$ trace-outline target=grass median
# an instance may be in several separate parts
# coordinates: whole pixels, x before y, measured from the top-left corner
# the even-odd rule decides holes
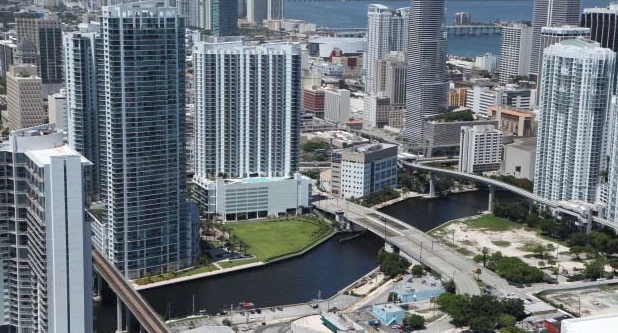
[[[331,227],[321,221],[310,219],[300,219],[265,221],[227,224],[226,227],[231,230],[231,234],[237,237],[245,243],[248,247],[247,252],[252,255],[259,261],[267,261],[272,258],[278,257],[296,252],[310,245],[320,239],[331,231]]]

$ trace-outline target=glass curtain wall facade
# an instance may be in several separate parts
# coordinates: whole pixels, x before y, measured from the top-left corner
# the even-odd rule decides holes
[[[99,82],[102,196],[106,206],[104,215],[108,228],[108,258],[130,279],[183,268],[192,262],[194,230],[189,219],[186,197],[185,132],[185,65],[184,43],[185,19],[177,15],[176,9],[155,4],[142,3],[104,7],[101,22],[101,56],[98,60]]]

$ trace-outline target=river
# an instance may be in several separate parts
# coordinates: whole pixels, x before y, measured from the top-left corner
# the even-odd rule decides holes
[[[182,317],[190,315],[193,311],[192,300],[195,296],[195,310],[204,309],[210,313],[215,313],[225,305],[236,304],[241,301],[249,301],[261,306],[269,306],[305,302],[317,297],[318,290],[323,298],[327,298],[376,267],[376,255],[383,244],[380,238],[372,234],[367,234],[348,242],[340,243],[338,235],[303,256],[264,267],[213,277],[196,280],[144,291],[141,293],[159,314],[168,317]],[[385,213],[396,217],[422,230],[427,231],[447,221],[476,214],[487,206],[487,191],[454,194],[432,200],[415,198],[404,201],[383,209]],[[97,302],[94,315],[99,319],[95,323],[98,333],[110,333],[114,331],[115,315],[115,306],[113,301],[104,305]],[[514,200],[513,196],[507,193],[497,192],[497,200],[504,201]]]
[[[410,1],[400,1],[361,0],[357,1],[309,2],[303,1],[285,1],[285,18],[305,20],[323,26],[334,28],[364,28],[367,24],[367,6],[372,3],[382,3],[393,9],[410,6]],[[461,12],[469,12],[474,22],[484,22],[522,20],[532,21],[533,0],[447,0],[445,8],[447,25],[453,21],[454,13]],[[448,40],[447,54],[469,57],[486,53],[500,54],[501,36],[451,36]],[[611,0],[582,0],[582,8],[597,7],[605,7]]]

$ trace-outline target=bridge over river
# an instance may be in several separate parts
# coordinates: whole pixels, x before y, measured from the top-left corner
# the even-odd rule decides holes
[[[446,245],[421,231],[397,219],[375,210],[358,205],[342,199],[331,198],[313,202],[314,208],[343,218],[343,222],[349,222],[362,227],[385,239],[386,248],[398,252],[427,266],[446,279],[453,278],[456,284],[458,293],[474,295],[480,294],[480,288],[472,271],[479,267],[477,263],[450,248]],[[519,296],[523,299],[527,297],[521,290],[512,286],[504,279],[486,269],[482,269],[479,277],[486,285],[490,285],[506,293],[512,293]]]

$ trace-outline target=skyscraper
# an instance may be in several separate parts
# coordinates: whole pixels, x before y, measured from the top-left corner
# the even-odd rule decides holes
[[[63,35],[65,66],[64,70],[67,94],[67,108],[66,112],[68,127],[68,143],[95,165],[88,180],[88,188],[94,199],[99,199],[101,185],[100,170],[99,115],[98,110],[97,55],[101,58],[102,54],[97,48],[97,25],[82,25],[79,32],[70,32]]]
[[[90,234],[90,226],[85,221],[85,192],[83,188],[84,175],[90,163],[71,148],[64,145],[62,131],[58,131],[51,124],[13,131],[8,142],[0,143],[0,173],[5,176],[1,183],[8,198],[15,198],[0,202],[0,212],[3,217],[0,223],[5,231],[0,244],[2,256],[2,285],[3,305],[0,325],[12,327],[11,332],[27,333],[64,332],[83,332],[88,333],[93,331],[92,303],[92,268]],[[13,169],[20,170],[18,174],[12,173]]]
[[[416,144],[422,143],[423,133],[423,121],[425,117],[437,114],[445,110],[447,105],[448,82],[445,77],[446,73],[446,40],[444,32],[444,0],[411,0],[409,23],[409,37],[407,59],[406,109],[404,119],[404,138],[411,143]]]
[[[604,8],[584,8],[581,20],[581,26],[584,27],[590,28],[590,38],[595,41],[599,42],[602,47],[609,48],[615,52],[618,51],[618,3],[613,3]]]
[[[283,0],[268,0],[268,12],[267,19],[270,20],[280,20],[284,18],[284,5],[285,1]]]
[[[577,38],[579,37],[590,38],[590,29],[582,27],[565,25],[564,26],[548,27],[544,27],[541,29],[540,54],[542,60],[543,50],[550,46],[558,43],[564,40]],[[542,61],[540,65],[542,68]]]
[[[238,2],[231,0],[204,0],[211,2],[211,31],[214,36],[233,36],[237,34],[238,23]]]
[[[218,176],[241,178],[258,175],[262,177],[286,177],[298,170],[299,161],[298,150],[300,131],[300,45],[291,43],[264,44],[259,46],[243,46],[241,40],[217,43],[199,43],[194,49],[196,112],[195,139],[195,178],[206,179]]]
[[[527,76],[529,72],[531,45],[531,39],[533,28],[523,23],[510,23],[509,25],[502,27],[502,34],[500,62],[500,84],[507,84],[511,78],[519,76]]]
[[[44,92],[45,96],[58,91],[63,82],[62,65],[63,67],[62,50],[62,23],[54,13],[47,13],[43,17],[29,18],[16,18],[17,32],[18,41],[20,42],[26,39],[32,42],[36,51],[38,72],[44,86]]]
[[[541,31],[542,27],[549,27],[567,25],[579,26],[579,19],[581,7],[581,0],[535,0],[534,4],[532,25],[533,29],[532,36],[532,45],[530,59],[530,73],[536,75],[539,73],[539,66],[541,59]]]
[[[268,7],[267,2],[269,0],[247,0],[247,19],[249,22],[260,23],[260,24],[266,19],[268,14],[267,11]]]
[[[184,42],[185,20],[177,14],[176,9],[157,3],[144,2],[106,7],[102,10],[101,50],[97,50],[98,68],[98,86],[100,122],[100,163],[102,183],[102,198],[106,205],[104,215],[107,244],[103,245],[103,252],[127,278],[137,278],[145,275],[180,269],[191,264],[194,241],[194,231],[187,212],[185,170],[185,63]]]
[[[397,9],[391,18],[391,24],[389,41],[390,45],[390,50],[392,51],[407,52],[408,36],[408,27],[409,11],[409,7],[405,7]]]
[[[9,68],[6,81],[7,87],[7,119],[6,126],[12,130],[41,125],[45,124],[47,116],[43,107],[41,78],[37,76],[37,70],[35,65],[14,65]]]
[[[600,47],[598,43],[581,38],[564,41],[546,48],[544,52],[541,79],[540,112],[536,157],[534,193],[544,198],[555,201],[566,200],[578,200],[591,203],[595,201],[597,186],[603,158],[605,125],[608,114],[613,87],[613,78],[615,71],[615,55],[611,50]]]
[[[368,24],[364,57],[363,73],[363,78],[365,85],[364,108],[363,113],[364,120],[363,127],[370,129],[375,127],[379,124],[375,118],[377,113],[376,110],[375,96],[381,91],[380,88],[375,86],[376,71],[380,65],[378,62],[388,54],[391,48],[391,21],[392,13],[388,7],[380,4],[370,4],[368,7]]]
[[[364,56],[366,65],[365,68],[365,94],[370,95],[376,93],[374,82],[376,61],[383,59],[390,50],[390,41],[391,21],[392,13],[388,7],[378,4],[370,4],[368,7],[368,14],[367,43],[365,55]]]
[[[283,19],[284,0],[247,0],[247,17],[248,21],[260,24],[265,20],[279,20]]]

